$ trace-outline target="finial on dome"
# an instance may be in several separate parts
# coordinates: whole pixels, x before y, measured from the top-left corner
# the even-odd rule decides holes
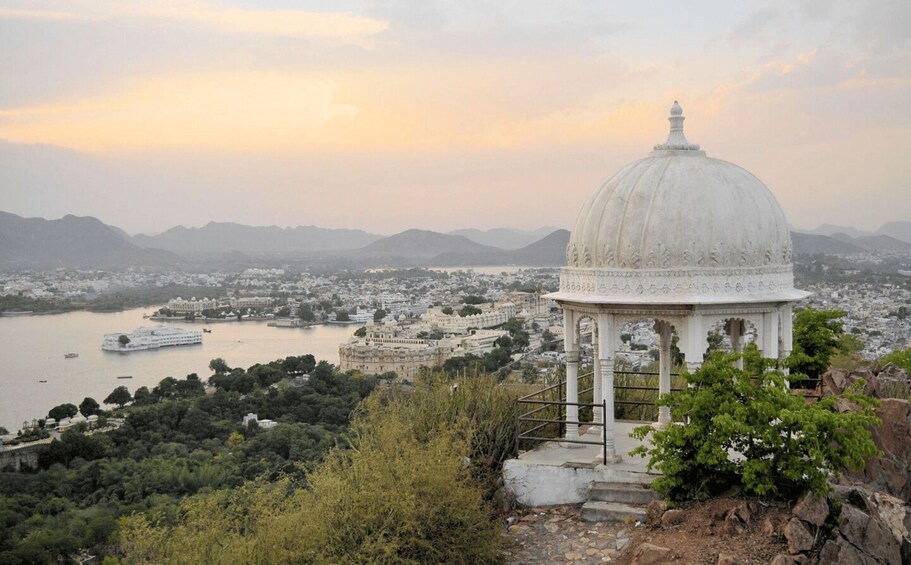
[[[685,119],[682,108],[676,100],[675,100],[670,110],[670,116],[668,119],[670,123],[670,130],[666,144],[659,144],[654,147],[655,150],[699,150],[699,144],[690,144],[686,138],[683,131],[683,123]]]

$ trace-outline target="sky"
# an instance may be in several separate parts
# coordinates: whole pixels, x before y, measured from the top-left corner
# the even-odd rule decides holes
[[[713,156],[745,167],[771,188],[793,226],[810,229],[825,222],[873,230],[888,221],[911,219],[911,1],[846,0],[635,2],[515,0],[411,1],[0,0],[0,210],[27,216],[91,215],[136,234],[225,220],[254,225],[345,227],[389,235],[407,229],[571,227],[583,202],[609,176],[666,139],[668,107],[677,99],[685,111],[687,138]]]

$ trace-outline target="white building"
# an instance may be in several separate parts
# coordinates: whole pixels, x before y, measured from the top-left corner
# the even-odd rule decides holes
[[[189,300],[182,299],[181,296],[169,301],[166,307],[174,313],[183,314],[198,314],[207,309],[215,309],[219,306],[217,300],[211,299],[204,299],[198,300],[194,297]]]
[[[792,346],[791,305],[809,294],[793,287],[792,248],[789,225],[774,196],[762,182],[741,167],[711,157],[684,138],[682,108],[675,102],[671,110],[669,139],[644,158],[630,163],[610,178],[581,206],[567,249],[567,266],[561,269],[559,291],[547,296],[563,307],[566,357],[566,401],[578,402],[578,378],[581,325],[588,322],[595,325],[594,393],[596,402],[605,401],[607,411],[595,410],[595,421],[604,423],[605,459],[612,462],[621,459],[615,449],[613,380],[620,330],[631,321],[650,320],[658,334],[660,358],[659,394],[670,392],[670,345],[675,332],[689,369],[700,366],[708,346],[707,334],[715,325],[722,325],[735,352],[741,350],[748,325],[755,331],[755,342],[764,357],[779,360],[789,355]],[[566,440],[579,439],[578,406],[567,406]],[[659,409],[659,426],[670,423],[669,408]]]

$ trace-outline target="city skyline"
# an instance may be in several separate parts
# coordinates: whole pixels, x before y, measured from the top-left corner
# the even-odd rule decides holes
[[[772,190],[793,226],[807,230],[828,222],[872,230],[889,221],[911,219],[911,172],[905,143],[911,128],[902,103],[911,98],[911,7],[904,3],[766,2],[747,12],[722,2],[598,6],[587,3],[440,3],[298,2],[85,2],[0,2],[0,73],[9,78],[0,94],[0,210],[28,216],[90,215],[134,233],[228,221],[257,225],[345,227],[388,235],[410,227],[443,231],[464,228],[571,226],[581,203],[602,181],[667,137],[667,110],[676,98],[685,109],[687,137],[714,157],[733,162],[752,172]]]

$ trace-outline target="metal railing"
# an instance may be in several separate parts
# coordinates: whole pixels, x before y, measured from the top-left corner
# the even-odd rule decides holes
[[[570,439],[564,437],[566,424],[586,425],[604,428],[604,422],[588,421],[566,419],[566,409],[570,406],[581,408],[601,408],[603,415],[606,410],[606,403],[566,402],[565,397],[566,381],[562,381],[543,389],[518,398],[515,404],[518,423],[516,430],[516,449],[518,450],[523,442],[535,442],[559,440],[560,442],[602,446],[603,463],[606,464],[606,434],[601,432],[599,440],[586,440],[581,437]],[[555,437],[547,435],[545,429],[555,423],[558,431]],[[585,380],[593,378],[593,373],[587,373],[577,377],[580,384]],[[593,391],[593,386],[578,391],[580,396]],[[527,422],[534,426],[529,429],[522,429]],[[534,407],[521,414],[523,407]],[[552,397],[556,391],[556,399],[546,399],[547,395]],[[546,417],[555,415],[552,407],[556,407],[556,417]]]
[[[595,426],[605,429],[604,416],[606,412],[606,402],[566,402],[566,381],[564,380],[519,398],[515,402],[515,411],[517,420],[516,435],[516,446],[517,452],[524,445],[530,448],[537,443],[557,440],[561,442],[602,446],[602,458],[606,465],[606,434],[602,432],[600,440],[570,439],[565,437],[567,424]],[[615,385],[614,391],[654,391],[655,400],[631,400],[614,398],[614,405],[655,406],[659,391],[657,386]],[[594,391],[593,371],[578,376],[579,387],[578,398]],[[582,420],[582,409],[578,420],[570,421],[566,419],[566,409],[570,406],[592,409],[591,420]],[[657,372],[616,371],[614,375],[659,376]],[[594,412],[595,408],[600,408],[602,417],[600,422],[594,420]],[[582,389],[584,381],[592,380],[592,385]],[[672,393],[682,389],[671,388]],[[679,373],[671,373],[672,378]]]

